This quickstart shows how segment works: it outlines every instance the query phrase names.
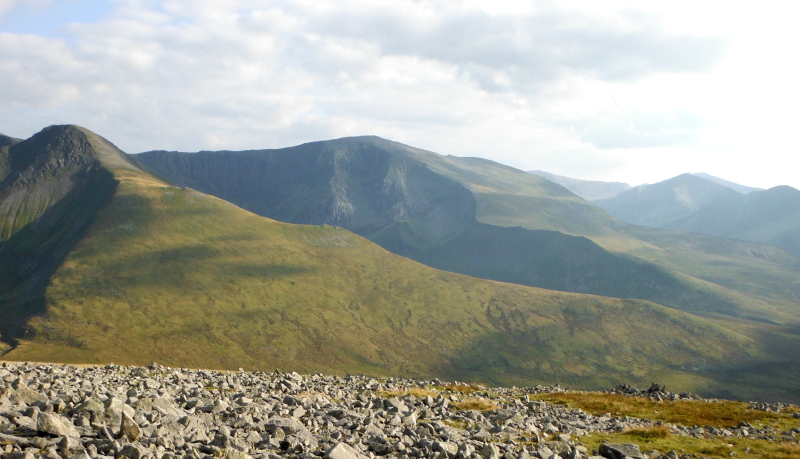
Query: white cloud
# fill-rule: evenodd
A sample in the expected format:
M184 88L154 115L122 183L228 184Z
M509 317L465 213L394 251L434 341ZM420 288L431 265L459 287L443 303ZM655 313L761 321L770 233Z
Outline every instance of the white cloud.
M639 12L639 2L529 2L521 10L515 2L377 0L359 1L115 0L115 9L97 22L68 24L58 38L0 33L0 132L25 137L51 123L78 123L98 132L128 151L268 148L346 135L375 134L445 154L484 156L525 169L543 169L566 175L638 181L660 154L687 159L678 173L695 169L699 152L724 153L738 143L725 138L725 127L753 122L751 117L733 114L726 97L733 83L758 84L765 76L750 72L753 82L731 74L742 71L741 60L764 51L763 42L734 35L732 24L746 16L744 10L725 9L726 16L706 27L699 16L717 14L704 3L674 1L656 11ZM732 98L771 112L782 109L778 101L764 103L755 91ZM790 86L797 73L788 72L789 77L776 76L782 89ZM17 3L0 0L0 21ZM763 132L784 124L760 117ZM768 69L775 56L761 56L759 64ZM762 83L766 94L778 89Z
M0 19L4 19L7 14L18 4L18 0L0 0Z

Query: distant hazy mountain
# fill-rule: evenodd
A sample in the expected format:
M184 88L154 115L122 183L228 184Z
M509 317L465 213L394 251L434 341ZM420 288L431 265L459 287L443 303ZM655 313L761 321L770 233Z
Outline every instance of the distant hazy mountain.
M719 179L714 181L702 177L698 174L684 174L677 177L651 185L639 187L621 193L615 197L593 202L621 220L635 224L688 231L770 244L778 247L800 259L800 191L788 186L781 186L765 190L756 190ZM734 191L732 187L743 189L749 194Z
M615 197L598 200L592 203L602 208L621 220L634 224L657 227L668 227L669 223L681 218L688 216L700 209L717 201L742 195L726 186L717 184L709 180L690 174L683 174L656 184L640 186L620 193Z
M732 189L743 194L747 194L755 191L759 191L763 189L759 188L751 187L736 183L717 177L711 175L706 173L693 173L693 175L703 178Z
M566 188L573 193L588 201L609 198L615 196L621 192L631 188L630 184L619 182L611 182L583 180L552 174L548 172L536 170L537 171L527 171L533 174L545 178Z
M669 223L665 227L770 244L778 247L800 259L800 191L788 186L778 186L767 190L755 191L748 194L733 196L703 207L690 215Z

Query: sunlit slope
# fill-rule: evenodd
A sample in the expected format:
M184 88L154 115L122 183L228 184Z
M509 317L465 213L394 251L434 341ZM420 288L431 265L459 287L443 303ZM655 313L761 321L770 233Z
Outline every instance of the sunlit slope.
M476 279L432 269L390 253L363 238L337 227L288 225L254 215L224 201L187 189L172 186L95 150L98 167L113 179L107 203L89 217L79 213L63 213L57 222L37 220L21 229L53 223L60 228L85 227L77 241L63 240L58 232L48 233L58 248L68 251L42 288L42 310L28 321L18 346L4 357L8 359L98 363L146 363L154 360L172 366L274 368L303 370L435 376L493 382L560 382L582 387L604 387L619 382L647 382L654 377L685 389L749 391L750 387L728 383L724 371L763 361L768 349L757 342L710 322L651 303L557 292ZM13 237L3 242L3 250L12 245L20 258L32 251ZM93 195L77 193L61 198L75 208ZM14 299L5 298L3 307L13 312Z
M470 190L476 201L476 218L479 222L499 226L521 226L528 229L557 231L567 234L591 237L607 236L614 233L610 228L616 220L608 213L590 204L561 186L541 177L485 159L435 155L430 153L421 157L431 169L461 184Z
M278 150L194 153L154 152L131 156L134 161L174 184L188 186L222 198L261 215L287 222L336 225L352 230L391 251L435 267L469 275L551 289L649 300L680 309L796 324L800 290L798 261L774 247L678 232L672 232L629 225L544 178L484 159L444 156L375 137L355 137L306 144Z
M550 181L493 162L474 158L446 157L375 137L358 137L311 143L279 150L186 153L154 152L131 156L133 160L175 184L184 185L221 197L256 213L285 222L338 225L358 233L394 253L420 261L432 267L495 280L545 288L618 297L646 299L676 307L690 305L692 310L716 310L736 314L737 302L679 278L677 274L608 251L580 235L621 239L610 225L618 223L611 216Z

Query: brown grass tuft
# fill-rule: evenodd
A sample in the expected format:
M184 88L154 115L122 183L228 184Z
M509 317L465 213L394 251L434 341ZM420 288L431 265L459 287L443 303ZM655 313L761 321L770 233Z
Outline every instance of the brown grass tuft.
M467 394L469 394L480 391L484 391L487 389L483 386L478 384L449 384L441 387L443 390L447 390L453 392L457 392Z
M456 410L463 411L467 410L490 411L499 408L499 406L493 402L482 398L468 397L461 401L450 403L450 407Z
M376 395L387 398L394 397L400 397L404 396L409 395L413 396L417 398L423 398L428 396L435 397L439 395L439 392L435 390L422 388L413 388L411 389L398 390L384 391L377 391Z
M647 439L666 438L672 434L669 428L665 426L657 426L649 428L636 428L628 429L624 432L629 435L643 439Z
M655 420L684 425L707 425L723 427L735 426L740 422L774 422L789 416L750 409L747 403L728 401L710 402L690 400L667 401L659 402L644 398L596 392L568 392L562 393L544 394L538 398L546 401L582 409L592 414L599 415L607 413Z

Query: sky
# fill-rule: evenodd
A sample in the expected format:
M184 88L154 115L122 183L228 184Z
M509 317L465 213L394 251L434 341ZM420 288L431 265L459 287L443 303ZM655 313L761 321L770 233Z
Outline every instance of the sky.
M800 61L798 57L800 2L771 2L573 0L545 1L407 0L0 0L0 133L24 139L51 124L78 124L94 131L130 153L159 149L185 151L277 148L346 136L375 135L442 154L483 157L524 170L540 170L582 179L626 182L632 185L657 182L687 172L704 172L749 186L767 188L783 184L800 188L796 159L800 154Z

